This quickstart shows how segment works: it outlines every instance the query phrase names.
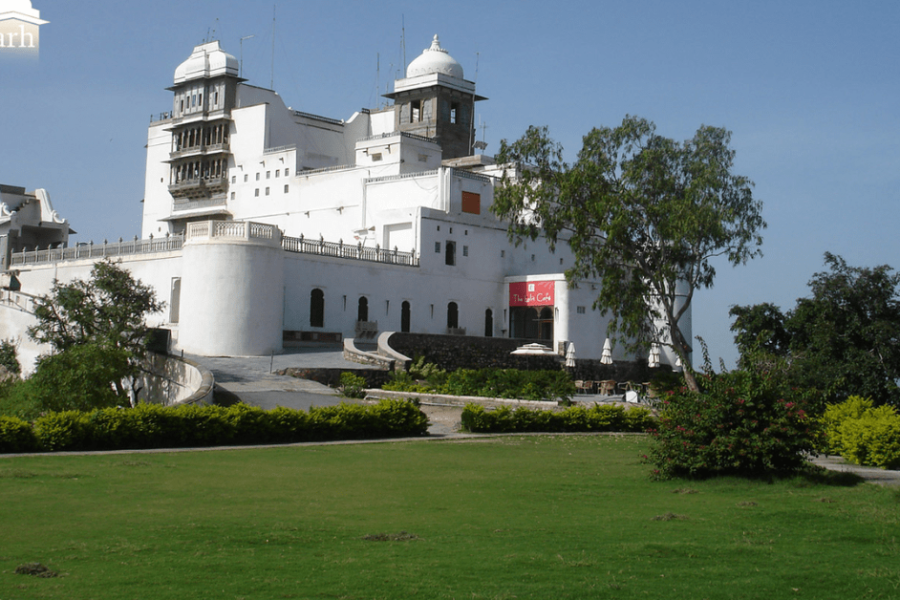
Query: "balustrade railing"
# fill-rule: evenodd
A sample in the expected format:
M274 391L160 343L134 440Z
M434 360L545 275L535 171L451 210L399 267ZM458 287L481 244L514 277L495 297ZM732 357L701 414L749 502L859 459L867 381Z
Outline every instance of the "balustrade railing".
M106 239L102 244L97 244L92 241L88 243L81 243L73 247L26 250L11 254L11 266L23 266L35 264L60 262L61 261L97 258L158 253L178 250L182 248L184 239L182 235L168 235L164 237L142 239L124 240L120 238L118 242L109 243Z
M282 247L289 252L311 254L340 258L400 265L405 266L419 266L419 262L414 250L410 252L401 252L396 247L392 250L379 247L365 247L360 243L354 244L345 244L341 241L337 242L327 242L321 238L317 240L305 238L301 234L299 238L285 236L282 240Z

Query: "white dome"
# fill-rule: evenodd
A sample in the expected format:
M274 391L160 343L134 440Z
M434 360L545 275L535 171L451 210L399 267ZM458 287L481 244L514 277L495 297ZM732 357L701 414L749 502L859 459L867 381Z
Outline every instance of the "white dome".
M206 78L221 75L232 75L237 76L239 72L238 60L233 56L225 52L221 49L218 41L203 44L195 47L191 55L187 60L177 67L174 78L174 83L178 84L190 79Z
M427 49L408 66L406 74L407 78L436 73L447 75L459 79L464 79L464 74L462 65L450 56L445 49L441 48L438 36L435 34L431 47Z

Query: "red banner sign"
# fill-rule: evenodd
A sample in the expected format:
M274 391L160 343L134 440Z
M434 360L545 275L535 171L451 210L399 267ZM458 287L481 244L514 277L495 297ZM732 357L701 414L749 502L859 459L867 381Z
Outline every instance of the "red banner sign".
M526 306L550 306L554 305L554 296L555 282L551 281L537 281L533 282L521 282L509 284L509 307Z

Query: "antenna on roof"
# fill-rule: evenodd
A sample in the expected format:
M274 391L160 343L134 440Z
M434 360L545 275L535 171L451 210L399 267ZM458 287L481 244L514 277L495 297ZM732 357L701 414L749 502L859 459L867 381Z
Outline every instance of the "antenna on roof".
M243 44L243 41L247 39L253 38L256 36L253 34L247 36L241 37L239 42L240 48L240 60L239 77L243 78L242 77L243 59L243 52L242 48Z
M275 54L275 44L276 22L276 6L277 5L273 4L273 14L272 37L272 49L271 74L270 89L274 90L274 76Z
M469 134L469 149L474 155L474 150L472 150L474 141L475 127L474 121L475 117L475 110L476 94L473 86L472 99L472 108L470 120ZM473 83L477 83L480 54L480 52L476 52L476 62L475 75Z
M401 14L402 21L401 46L403 74L400 76L405 76L406 66L407 68L406 52L405 29L405 15Z

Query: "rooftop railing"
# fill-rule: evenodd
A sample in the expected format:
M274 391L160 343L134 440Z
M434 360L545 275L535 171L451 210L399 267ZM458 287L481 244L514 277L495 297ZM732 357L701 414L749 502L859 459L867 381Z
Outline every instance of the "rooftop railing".
M167 235L163 237L143 239L124 240L120 238L118 242L109 243L106 239L102 244L96 244L92 241L88 243L81 243L73 247L25 250L11 255L11 267L44 264L73 260L160 253L181 250L184 239L182 235Z
M360 243L354 244L344 244L342 240L338 242L326 242L322 237L318 240L308 239L301 235L300 237L283 237L282 246L287 252L310 254L346 259L392 264L404 266L419 267L419 261L414 250L410 252L401 252L396 247L392 250L384 249L379 246L373 248L364 246Z

